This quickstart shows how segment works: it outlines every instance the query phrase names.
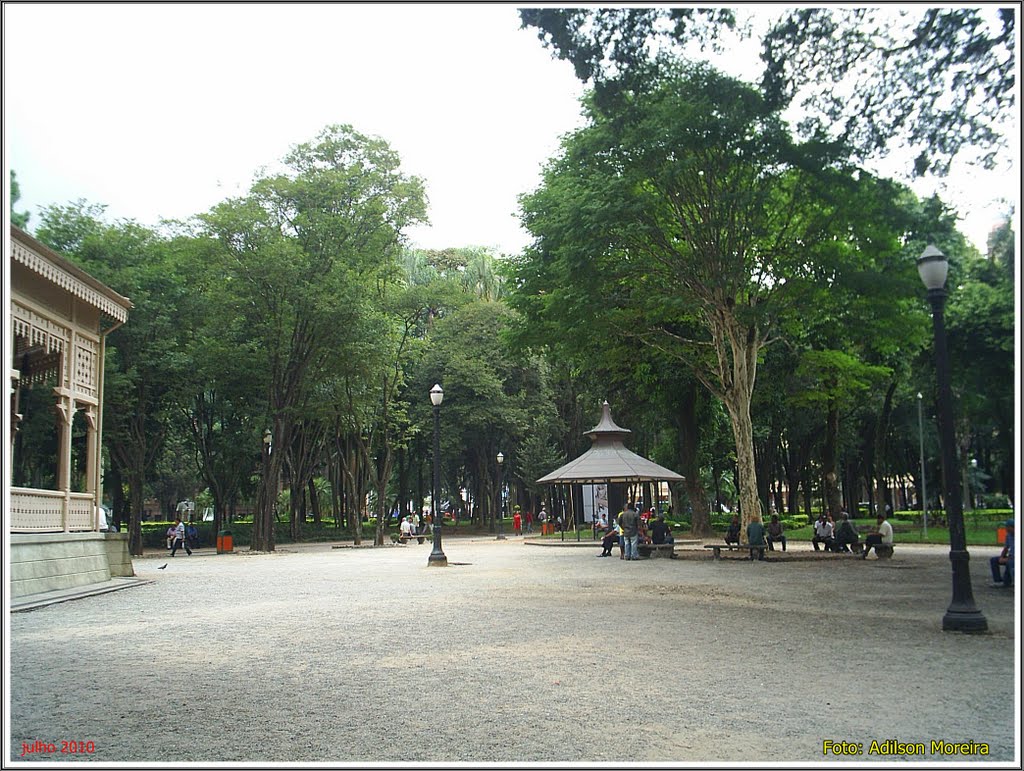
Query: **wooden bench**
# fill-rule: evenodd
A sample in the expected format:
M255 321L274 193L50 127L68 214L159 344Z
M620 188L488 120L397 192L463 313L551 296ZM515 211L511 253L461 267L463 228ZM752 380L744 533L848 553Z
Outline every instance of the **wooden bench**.
M713 559L717 560L721 558L721 551L724 549L730 551L744 551L759 550L762 557L767 549L767 544L760 546L752 546L745 544L723 544L705 544L703 548L713 550Z
M878 560L883 560L889 559L893 556L894 548L894 544L878 544L873 546Z
M675 549L675 543L656 544L651 543L647 544L638 544L638 552L641 557L658 558L658 557L671 558L675 558L674 547Z
M393 543L399 543L405 545L409 543L414 537L420 545L423 543L425 538L432 537L431 534L426 533L414 534L410 536L404 536L406 535L391 533L391 539Z

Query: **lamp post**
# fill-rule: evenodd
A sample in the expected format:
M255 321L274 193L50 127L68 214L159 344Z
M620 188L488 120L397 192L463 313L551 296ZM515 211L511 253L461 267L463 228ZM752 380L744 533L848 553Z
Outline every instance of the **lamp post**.
M497 513L498 519L498 532L496 540L506 540L503 531L503 464L505 456L500 452L498 452L496 458L498 466L498 509Z
M977 502L977 472L978 462L976 458L972 458L970 462L971 471L968 479L969 483L968 498L969 503L972 509L978 509Z
M967 551L960 485L957 468L950 376L944 322L944 306L947 295L945 287L948 270L948 261L941 251L930 243L916 262L920 276L927 290L927 297L932 309L938 391L938 410L944 489L950 537L950 554L953 588L952 600L943 618L943 631L987 632L987 621L974 602L969 571L969 555Z
M442 549L442 534L443 516L439 513L438 502L440 483L440 407L443 400L443 389L438 383L430 391L430 397L433 408L434 428L433 445L433 478L431 503L433 516L433 549L428 558L428 566L442 567L447 566L447 559Z
M919 420L920 456L921 472L921 490L923 521L923 537L927 538L928 517L925 472L925 462L923 438L923 409L922 404L923 398L922 394L917 392Z

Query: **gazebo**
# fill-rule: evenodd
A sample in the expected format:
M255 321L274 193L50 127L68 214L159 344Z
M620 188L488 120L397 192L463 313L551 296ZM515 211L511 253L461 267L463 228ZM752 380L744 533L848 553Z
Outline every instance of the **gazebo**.
M633 432L617 425L612 418L609 403L604 401L602 407L602 415L598 425L584 434L592 440L592 447L577 458L537 480L538 484L563 485L608 485L608 502L615 505L608 510L616 510L624 502L625 494L620 485L652 482L683 482L685 477L631 451L624 446L624 439ZM620 486L616 495L613 491L616 484ZM578 517L574 516L578 532Z

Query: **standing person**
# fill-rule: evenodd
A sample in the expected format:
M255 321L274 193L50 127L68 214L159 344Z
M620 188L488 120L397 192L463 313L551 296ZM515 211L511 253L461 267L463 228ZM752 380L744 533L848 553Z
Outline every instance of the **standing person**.
M638 546L639 532L639 516L631 505L627 505L619 516L619 523L622 529L622 540L624 544L624 559L629 560L639 560Z
M170 556L174 558L177 549L183 547L190 557L192 553L186 539L185 526L180 517L176 517L175 522L175 536Z
M533 517L532 512L528 510L525 517L526 529L526 533L531 534L533 533Z
M785 535L783 526L779 518L778 514L772 514L767 529L767 543L769 550L774 550L774 543L780 542L782 546L782 552L786 551L787 540Z
M548 517L544 505L542 504L540 511L538 515L538 520L541 525L541 531L542 535L547 534L547 521Z
M514 512L512 520L513 520L513 530L515 535L522 535L522 517L520 512L517 508Z
M198 548L199 531L198 530L194 523L190 522L187 526L186 531L186 543L193 548Z
M1010 588L1013 583L1014 575L1014 520L1007 520L1004 524L1007 532L1002 551L999 555L990 559L990 564L994 587Z
M893 530L891 525L888 521L885 512L880 512L877 516L877 521L878 525L875 531L866 536L864 550L861 559L865 559L873 546L876 547L881 544L890 545L893 543Z

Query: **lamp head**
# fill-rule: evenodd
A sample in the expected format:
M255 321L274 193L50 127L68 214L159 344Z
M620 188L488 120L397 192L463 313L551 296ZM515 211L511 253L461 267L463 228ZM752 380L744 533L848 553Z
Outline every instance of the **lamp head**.
M430 397L432 404L436 407L440 406L443 400L443 395L444 393L442 387L436 383L430 391Z
M272 441L272 433L270 429L268 429L264 432L263 439L263 443L269 446Z
M948 272L948 261L945 255L933 244L929 244L917 260L917 265L920 277L928 290L942 289L945 285Z
M505 456L502 452L498 452L496 458L499 465L503 464Z

